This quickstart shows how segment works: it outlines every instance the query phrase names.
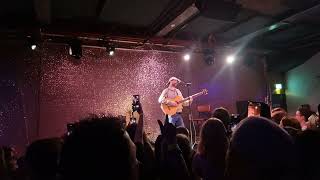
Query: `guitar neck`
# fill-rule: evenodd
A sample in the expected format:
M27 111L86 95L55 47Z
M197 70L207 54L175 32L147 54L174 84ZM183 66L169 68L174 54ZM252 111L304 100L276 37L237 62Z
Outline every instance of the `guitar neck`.
M184 100L179 101L179 103L183 103L189 100L191 99L189 98L195 98L200 96L204 94L203 92L198 92L200 93L197 93L193 95L183 99Z

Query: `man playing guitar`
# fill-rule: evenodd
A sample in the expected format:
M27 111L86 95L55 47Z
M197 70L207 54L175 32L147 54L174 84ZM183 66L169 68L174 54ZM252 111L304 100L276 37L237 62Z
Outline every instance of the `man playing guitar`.
M168 88L164 89L161 94L158 100L160 104L161 104L169 108L172 107L172 108L176 108L176 113L174 114L170 114L166 113L169 115L169 122L173 124L174 126L179 127L185 127L184 124L184 122L182 116L181 117L183 107L181 106L187 106L192 103L192 97L188 98L188 100L181 103L181 104L176 101L172 100L178 97L180 98L178 99L183 99L183 97L181 92L178 88L177 90L177 86L181 81L181 80L175 77L171 77L168 82L167 84L169 84ZM165 112L165 111L163 108L162 110Z

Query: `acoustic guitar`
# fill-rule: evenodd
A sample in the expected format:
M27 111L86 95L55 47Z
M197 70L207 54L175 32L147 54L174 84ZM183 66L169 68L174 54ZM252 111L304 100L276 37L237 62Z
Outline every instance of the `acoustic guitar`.
M181 96L177 96L174 98L168 98L164 99L172 102L175 102L179 105L177 106L170 106L166 104L161 104L161 108L164 113L164 114L171 115L169 116L176 114L178 108L183 108L181 107L183 103L191 99L191 98L193 99L200 96L209 94L207 89L203 89L202 91L193 95L183 99Z

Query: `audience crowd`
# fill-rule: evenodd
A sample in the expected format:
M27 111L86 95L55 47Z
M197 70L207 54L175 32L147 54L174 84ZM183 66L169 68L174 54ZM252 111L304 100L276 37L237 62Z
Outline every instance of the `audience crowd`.
M199 136L199 141L196 145L190 142L188 129L183 127L176 128L168 122L168 116L163 120L158 120L159 128L161 133L153 143L144 132L144 116L142 107L138 108L139 117L137 122L124 123L120 118L111 116L92 116L73 124L72 129L60 138L39 139L28 146L24 155L18 158L14 148L0 147L0 178L6 180L77 180L81 179L92 180L99 179L138 180L267 180L320 180L320 134L319 105L316 113L311 110L310 105L305 104L298 107L294 118L289 116L285 109L279 108L272 109L266 117L253 116L243 119L234 128L230 126L232 119L227 109L223 108L217 108L212 113L212 117L206 120L202 125Z

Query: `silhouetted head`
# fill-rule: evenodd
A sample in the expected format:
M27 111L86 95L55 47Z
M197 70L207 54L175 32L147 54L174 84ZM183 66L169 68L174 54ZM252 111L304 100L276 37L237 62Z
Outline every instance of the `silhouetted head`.
M52 138L50 139L44 139L38 140L34 142L28 147L26 152L25 159L28 171L33 179L40 179L44 178L55 177L58 171L58 162L60 158L60 156L62 145L62 139L56 138Z
M295 179L296 161L293 157L296 157L295 148L293 140L287 132L282 129L275 123L270 120L260 117L250 117L240 122L232 137L227 157L227 166L226 173L227 179L232 180L240 179L253 180L269 179L278 180L290 180Z
M123 180L134 179L137 177L137 165L135 147L129 136L123 128L123 127L119 118L108 116L110 117L95 117L83 120L76 124L72 133L66 137L62 150L61 157L61 173L64 179L72 180L79 179L119 179Z
M295 138L298 132L299 133L301 130L301 126L299 122L296 118L290 117L285 117L281 120L280 125L280 127L284 128L291 136Z
M187 128L183 127L177 127L176 132L178 134L182 134L188 137L189 137L189 130Z
M222 107L218 108L216 108L213 113L212 117L216 118L222 121L222 122L227 130L228 130L228 128L230 121L230 115L228 110Z
M320 154L320 132L316 130L312 130L308 129L308 130L301 132L297 137L296 143L298 147L299 157L300 161L299 163L300 167L299 173L300 171L301 179L320 179L319 165L320 159L319 152Z
M191 156L192 149L191 144L189 138L183 134L178 134L176 135L177 139L177 143L182 152L183 156L186 159L184 160L189 159L191 158Z
M226 130L223 124L219 119L215 118L209 118L203 125L201 129L200 136L200 141L198 147L198 153L204 157L209 161L218 165L223 165L224 167L225 155L228 148L228 140Z
M280 124L281 119L285 117L287 114L287 112L282 108L274 108L273 110L272 108L271 115L271 119L278 124Z
M309 105L301 105L296 112L296 118L300 123L303 122L307 122L309 117L314 113L311 110Z
M11 147L5 146L1 147L0 148L0 178L6 176L11 176L17 169L17 155L15 149Z

